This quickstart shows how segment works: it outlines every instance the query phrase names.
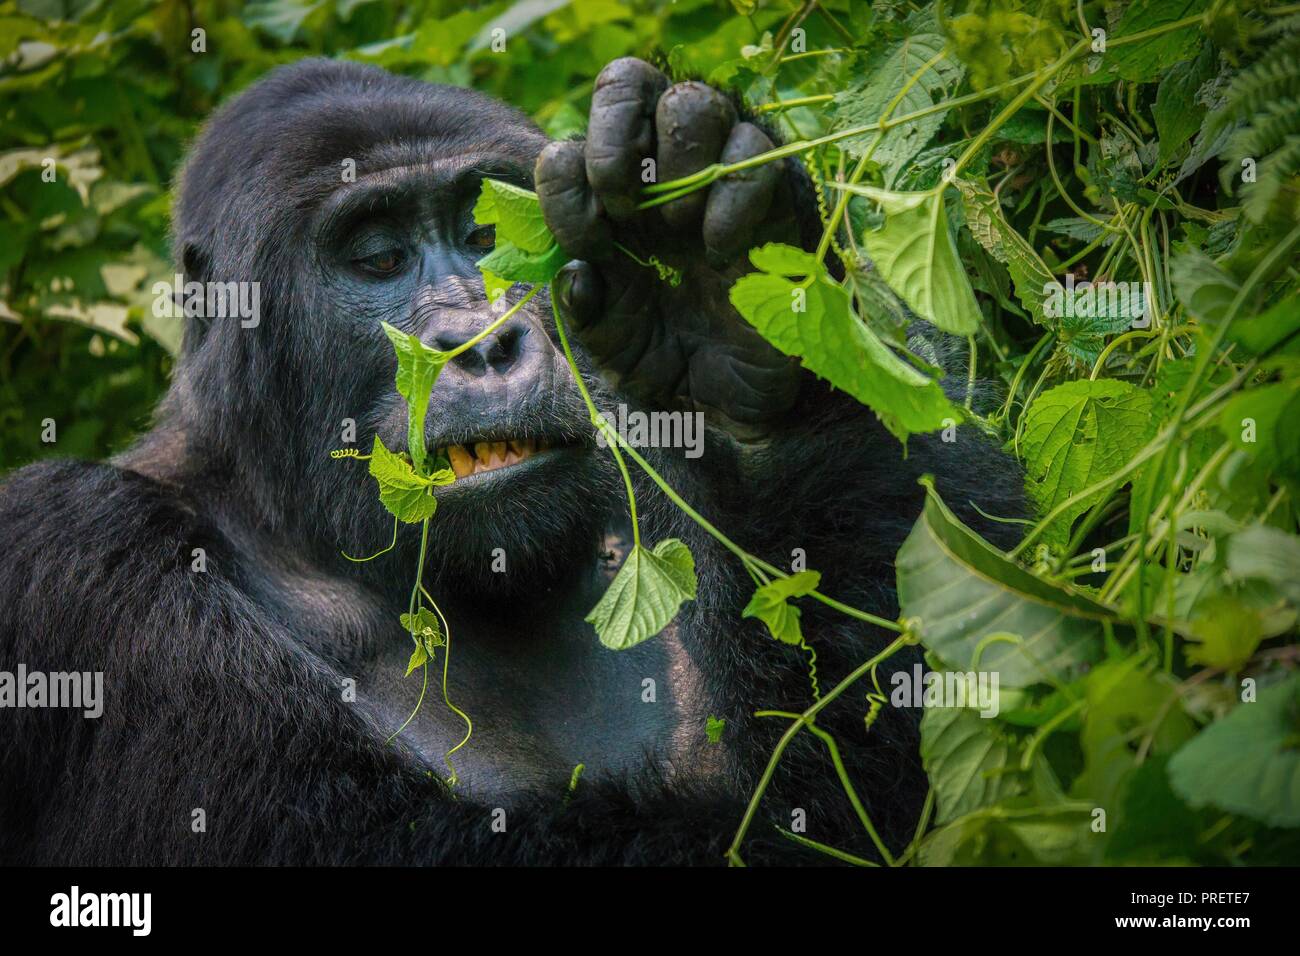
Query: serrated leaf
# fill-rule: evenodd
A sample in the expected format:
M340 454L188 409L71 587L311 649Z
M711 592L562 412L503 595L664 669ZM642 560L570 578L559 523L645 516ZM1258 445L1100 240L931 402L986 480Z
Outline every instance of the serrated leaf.
M431 492L432 480L417 473L412 463L402 456L387 449L376 434L369 463L369 473L378 482L381 502L389 512L405 523L418 523L432 516L438 504Z
M556 244L541 252L528 252L510 242L498 239L495 249L475 264L485 275L490 272L500 286L503 279L511 284L515 282L538 284L549 282L569 260Z
M1027 489L1045 514L1063 501L1122 468L1149 439L1153 427L1151 394L1126 382L1106 379L1071 381L1041 394L1029 407L1021 447L1026 469ZM1044 541L1062 546L1068 538L1073 521L1096 502L1091 497L1073 505L1046 529Z
M585 619L595 627L602 644L613 650L628 649L658 634L676 615L682 603L695 598L697 585L693 556L685 544L673 537L659 542L652 551L636 545L630 552L607 590Z
M1229 715L1210 725L1181 748L1169 762L1169 778L1173 790L1195 808L1209 805L1276 827L1300 827L1300 676L1292 676L1278 684L1260 689L1257 701L1240 703Z
M1049 681L1069 682L1102 654L1103 621L1114 618L1112 612L1078 593L1046 582L1017 566L961 524L930 488L923 512L896 557L897 592L903 617L915 620L915 630L923 645L954 670L969 670L979 649L978 669L998 673L1001 686L1014 688ZM1013 633L1020 641L985 639Z
M758 618L766 624L772 636L781 642L797 646L803 643L799 609L787 603L792 598L805 596L816 590L820 582L820 573L816 571L802 571L785 578L778 578L758 588L742 612L742 616Z
M556 242L545 224L537 195L530 191L500 180L484 178L479 197L473 209L474 220L481 225L495 225L498 245L504 240L526 253L546 253Z
M895 291L922 317L944 331L963 336L973 334L981 323L981 314L968 278L958 257L949 229L943 192L901 193L867 186L843 185L849 191L879 202L886 217L881 229L864 231L862 239L878 271Z
M927 109L943 98L947 89L960 81L964 71L959 63L949 58L940 58L923 70L945 47L944 37L934 33L921 33L898 42L868 66L866 75L835 95L833 131L877 122L914 75L920 74L898 101L891 115L897 117ZM939 111L886 131L872 154L872 160L881 167L885 185L892 186L910 161L923 149L942 125L946 111ZM841 146L852 155L861 156L875 139L875 132L844 140Z
M423 470L427 455L424 436L425 421L431 392L447 360L447 354L428 347L417 337L384 322L382 326L395 350L397 358L396 389L405 400L408 408L408 449L417 471Z
M733 285L729 297L736 310L783 354L798 357L806 368L871 407L901 441L910 433L932 431L962 420L961 412L951 404L937 383L897 356L853 313L847 289L832 280L819 265L798 257L808 255L789 246L774 248L770 245L751 251L751 261L788 269L795 274L816 267L799 283L785 276L761 272L744 276Z
M1011 276L1017 298L1038 325L1053 329L1059 324L1055 317L1048 315L1045 306L1048 290L1059 284L1053 274L1030 244L1008 223L998 200L984 182L977 183L958 179L954 183L962 194L967 225L973 237L996 259L1006 265Z

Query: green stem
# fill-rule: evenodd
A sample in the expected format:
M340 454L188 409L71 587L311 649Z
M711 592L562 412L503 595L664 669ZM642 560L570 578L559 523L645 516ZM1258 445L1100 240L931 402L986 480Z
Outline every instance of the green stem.
M778 742L752 795L733 841L725 855L735 865L743 865L739 849L757 812L757 808L773 777L777 766L786 748L802 728L811 725L816 715L859 679L870 672L878 663L889 658L911 642L909 636L900 636L876 655L856 668L820 700L811 705L785 732Z

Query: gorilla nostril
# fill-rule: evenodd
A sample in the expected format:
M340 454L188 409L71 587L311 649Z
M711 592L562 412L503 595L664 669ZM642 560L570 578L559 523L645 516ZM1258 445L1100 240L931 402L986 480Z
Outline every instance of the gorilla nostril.
M509 370L518 360L522 350L521 341L528 329L517 326L508 326L497 334L492 340L486 356L487 363L498 371L503 373Z

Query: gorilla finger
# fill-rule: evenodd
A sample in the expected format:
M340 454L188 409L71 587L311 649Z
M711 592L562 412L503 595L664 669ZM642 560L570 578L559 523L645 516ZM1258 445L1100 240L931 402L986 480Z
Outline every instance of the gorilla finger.
M728 261L751 246L755 229L767 216L781 176L780 163L765 163L727 176L714 183L710 189L705 210L703 237L711 258L717 261ZM771 150L774 144L761 129L751 123L740 123L733 128L722 153L721 163L733 163Z
M735 108L727 97L705 84L698 82L684 82L673 86L659 99L655 116L657 135L657 181L667 182L696 172L717 161L737 117ZM684 229L696 226L705 209L706 191L700 190L660 207L664 219L673 228Z
M539 156L535 168L535 184L544 220L563 251L571 257L594 261L608 254L612 247L609 223L601 217L601 206L589 184L586 173L583 143L576 141L562 141L549 143Z
M605 67L597 78L593 94L585 156L588 180L611 217L618 219L630 218L634 213L641 181L640 176L642 162L653 155L653 120L655 105L668 85L668 80L661 72L642 60L628 57L615 60Z
M586 262L575 260L565 265L555 278L554 286L562 318L579 330L591 324L600 314L602 295L602 283L598 272Z

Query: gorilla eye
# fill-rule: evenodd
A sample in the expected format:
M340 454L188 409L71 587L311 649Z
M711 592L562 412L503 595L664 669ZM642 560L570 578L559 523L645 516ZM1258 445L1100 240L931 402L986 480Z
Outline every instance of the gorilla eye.
M405 260L401 251L396 249L389 249L381 252L359 258L354 261L367 271L380 276L386 276L395 273L403 264Z
M471 232L466 239L466 244L472 248L488 250L494 248L495 244L495 226L491 225L487 225L478 228Z

